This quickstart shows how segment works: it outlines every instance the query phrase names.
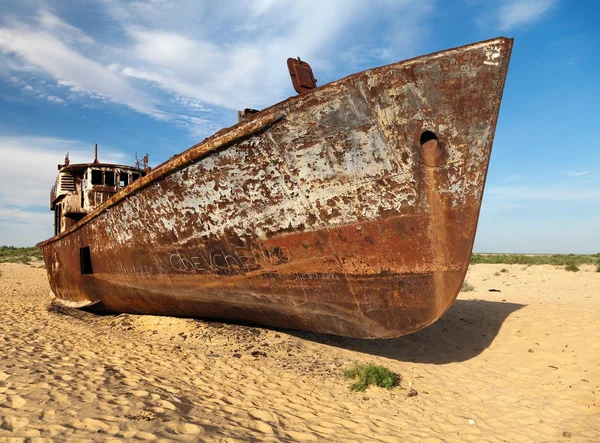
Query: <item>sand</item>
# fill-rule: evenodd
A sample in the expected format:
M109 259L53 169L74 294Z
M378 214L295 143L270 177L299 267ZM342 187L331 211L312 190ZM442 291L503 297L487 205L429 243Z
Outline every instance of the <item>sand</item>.
M600 275L590 266L575 274L553 266L473 265L467 278L476 290L462 293L450 311L435 324L418 333L394 340L368 341L179 318L124 315L98 316L84 312L51 308L45 270L19 264L1 264L0 287L0 441L47 441L70 439L79 441L142 440L217 441L360 441L493 442L600 441ZM355 361L381 364L402 375L401 387L388 390L373 387L365 392L351 392L339 371ZM419 394L408 397L411 388Z

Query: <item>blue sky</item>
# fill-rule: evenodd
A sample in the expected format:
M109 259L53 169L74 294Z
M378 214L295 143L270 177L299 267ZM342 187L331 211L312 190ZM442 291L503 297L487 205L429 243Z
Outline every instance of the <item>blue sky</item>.
M3 1L0 9L0 244L31 245L52 235L52 218L47 202L58 164L69 150L72 161L91 161L94 142L99 144L100 160L132 164L134 153L148 154L155 165L237 120L236 109L266 107L293 94L284 60L297 55L310 62L321 85L360 70L502 35L516 38L498 126L475 246L477 252L600 252L600 121L600 32L596 22L600 12L599 1L533 0L337 0L177 1L138 1L102 0L82 2L29 0Z

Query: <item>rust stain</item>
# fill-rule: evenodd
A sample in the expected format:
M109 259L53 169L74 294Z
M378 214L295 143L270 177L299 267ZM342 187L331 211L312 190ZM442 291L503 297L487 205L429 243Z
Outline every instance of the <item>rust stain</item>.
M513 40L499 38L362 72L306 92L257 113L245 113L239 124L219 132L168 161L123 188L95 189L106 194L84 196L85 218L61 227L56 236L39 244L46 262L51 287L58 300L73 306L98 305L113 311L221 318L349 336L375 338L394 337L417 331L438 319L452 305L465 276L474 239L491 149ZM59 203L53 196L54 207L70 208L68 191Z

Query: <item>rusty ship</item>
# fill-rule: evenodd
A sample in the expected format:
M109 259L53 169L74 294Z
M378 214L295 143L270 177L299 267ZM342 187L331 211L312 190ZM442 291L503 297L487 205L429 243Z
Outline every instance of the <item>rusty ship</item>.
M97 163L60 165L56 184L51 194L51 208L55 213L55 236L38 244L44 258L51 288L57 302L72 307L133 313L186 316L221 319L362 338L392 338L415 332L435 322L452 305L463 283L473 246L491 150L512 47L512 39L498 38L368 70L318 87L308 63L289 58L288 66L297 95L261 111L241 110L239 123L219 132L153 169Z

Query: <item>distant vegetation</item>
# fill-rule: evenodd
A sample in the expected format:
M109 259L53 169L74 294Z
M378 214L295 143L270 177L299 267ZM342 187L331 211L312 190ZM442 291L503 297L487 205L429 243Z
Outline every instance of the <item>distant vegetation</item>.
M472 254L470 264L512 264L535 265L545 264L559 266L566 266L571 265L578 267L583 264L590 264L600 266L600 253L592 255L560 254L550 255L533 255L511 254Z
M474 286L469 283L465 281L464 281L462 286L460 292L470 292L475 290Z
M349 387L353 391L365 391L369 385L373 385L387 389L391 389L399 384L400 378L397 374L384 367L379 365L354 363L352 367L343 370L342 374L345 378L357 380Z
M38 248L36 247L22 247L4 246L0 246L0 263L16 263L31 264L31 260L44 260Z
M578 272L580 270L578 266L574 264L569 264L565 266L565 270L567 271L574 272Z

